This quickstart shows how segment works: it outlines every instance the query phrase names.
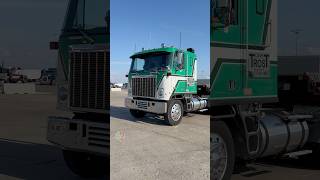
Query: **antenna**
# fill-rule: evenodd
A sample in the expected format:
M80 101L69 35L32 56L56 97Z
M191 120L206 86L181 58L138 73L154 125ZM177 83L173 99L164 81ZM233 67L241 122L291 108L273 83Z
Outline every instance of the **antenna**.
M149 49L151 49L151 32L149 32Z
M179 45L180 50L181 49L182 43L182 33L180 32L179 42L180 40Z
M304 31L301 29L294 29L289 32L293 33L295 36L295 42L296 40L295 45L296 46L295 49L296 53L295 51L297 57L298 55L298 43L299 35L302 34L300 33Z
M134 44L134 53L136 53L136 44Z

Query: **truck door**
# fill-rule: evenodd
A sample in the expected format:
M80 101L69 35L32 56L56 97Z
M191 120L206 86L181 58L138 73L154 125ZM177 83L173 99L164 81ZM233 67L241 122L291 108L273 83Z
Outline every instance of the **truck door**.
M276 25L270 16L272 13L271 13L272 0L257 0L253 2L250 2L247 6L248 9L247 14L247 20L246 26L248 37L246 41L247 47L247 54L246 83L245 87L249 96L259 97L275 95L277 89L275 84L276 80L276 75L275 70L270 67L275 65L270 61L272 60L274 61L278 58L273 53L274 45L272 45L275 32L272 32Z
M177 84L175 88L175 93L179 94L180 93L185 93L187 90L187 83L186 79L187 67L187 57L185 53L181 51L176 51L175 56L175 72Z
M245 20L246 16L244 6L246 0L212 0L211 5L211 35L210 39L211 63L211 92L210 97L215 101L220 101L224 103L226 99L233 99L243 96L244 76L244 65L246 53L245 45L246 39Z
M194 53L186 52L186 65L185 63L186 71L186 79L187 77L186 91L190 93L197 93L197 86L196 81L197 77L197 73L196 58Z
M211 90L210 96L212 100L228 104L237 101L250 101L255 102L272 101L276 100L277 88L277 67L276 63L277 59L276 46L276 3L271 3L274 1L268 0L212 0L211 15Z

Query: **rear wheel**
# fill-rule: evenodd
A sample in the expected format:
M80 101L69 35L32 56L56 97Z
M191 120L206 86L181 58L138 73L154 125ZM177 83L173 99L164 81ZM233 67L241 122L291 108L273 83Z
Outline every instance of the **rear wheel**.
M143 118L144 117L146 113L142 111L138 110L130 109L130 113L133 117L138 118Z
M72 172L82 177L88 178L97 177L103 177L107 175L109 167L110 167L109 160L107 157L105 157L94 155L87 153L77 152L73 151L63 150L63 153L64 159L67 165Z
M181 101L179 100L171 100L170 102L169 100L167 112L164 116L165 119L169 125L174 126L178 125L181 122L184 110L183 111L183 106Z
M213 127L210 139L210 148L211 174L211 178L209 179L216 180L227 180L231 179L231 176L233 172L235 161L235 152L233 139L230 131L228 127L224 122L220 121L215 121L211 123L213 123Z

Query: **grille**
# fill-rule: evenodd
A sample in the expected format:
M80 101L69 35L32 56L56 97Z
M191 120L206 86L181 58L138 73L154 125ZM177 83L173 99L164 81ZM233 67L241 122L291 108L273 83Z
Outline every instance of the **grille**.
M146 97L155 97L156 81L155 77L135 77L137 78L132 78L131 83L132 90L132 94L133 96Z
M99 147L104 148L109 148L110 138L110 133L109 135L110 129L108 128L106 128L98 126L90 126L88 129L88 145L91 146Z
M109 63L110 53L106 49L102 50L96 50L98 49L90 50L87 49L85 50L72 51L70 54L70 75L69 79L70 85L70 107L77 108L95 111L100 110L109 110L109 102L108 100L110 95L109 88Z
M147 109L148 107L148 103L145 101L137 101L137 106L138 108Z

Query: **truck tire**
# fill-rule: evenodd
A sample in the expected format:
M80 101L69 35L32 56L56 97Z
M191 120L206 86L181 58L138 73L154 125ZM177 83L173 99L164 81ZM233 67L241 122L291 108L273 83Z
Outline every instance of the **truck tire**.
M235 163L235 154L234 143L231 132L230 131L227 125L222 121L214 121L212 126L214 127L211 131L210 144L210 161L211 180L230 180L232 175Z
M72 172L81 177L88 178L94 178L103 177L107 175L108 175L109 171L108 170L110 166L108 157L103 157L86 153L71 151L67 150L63 150L63 156L66 163L66 164Z
M146 113L142 111L138 110L130 109L130 113L133 117L138 118L143 118L144 117Z
M181 101L179 100L172 100L168 102L167 113L163 115L167 123L172 126L176 126L177 125L181 122L183 115L184 110L183 109L183 105Z

